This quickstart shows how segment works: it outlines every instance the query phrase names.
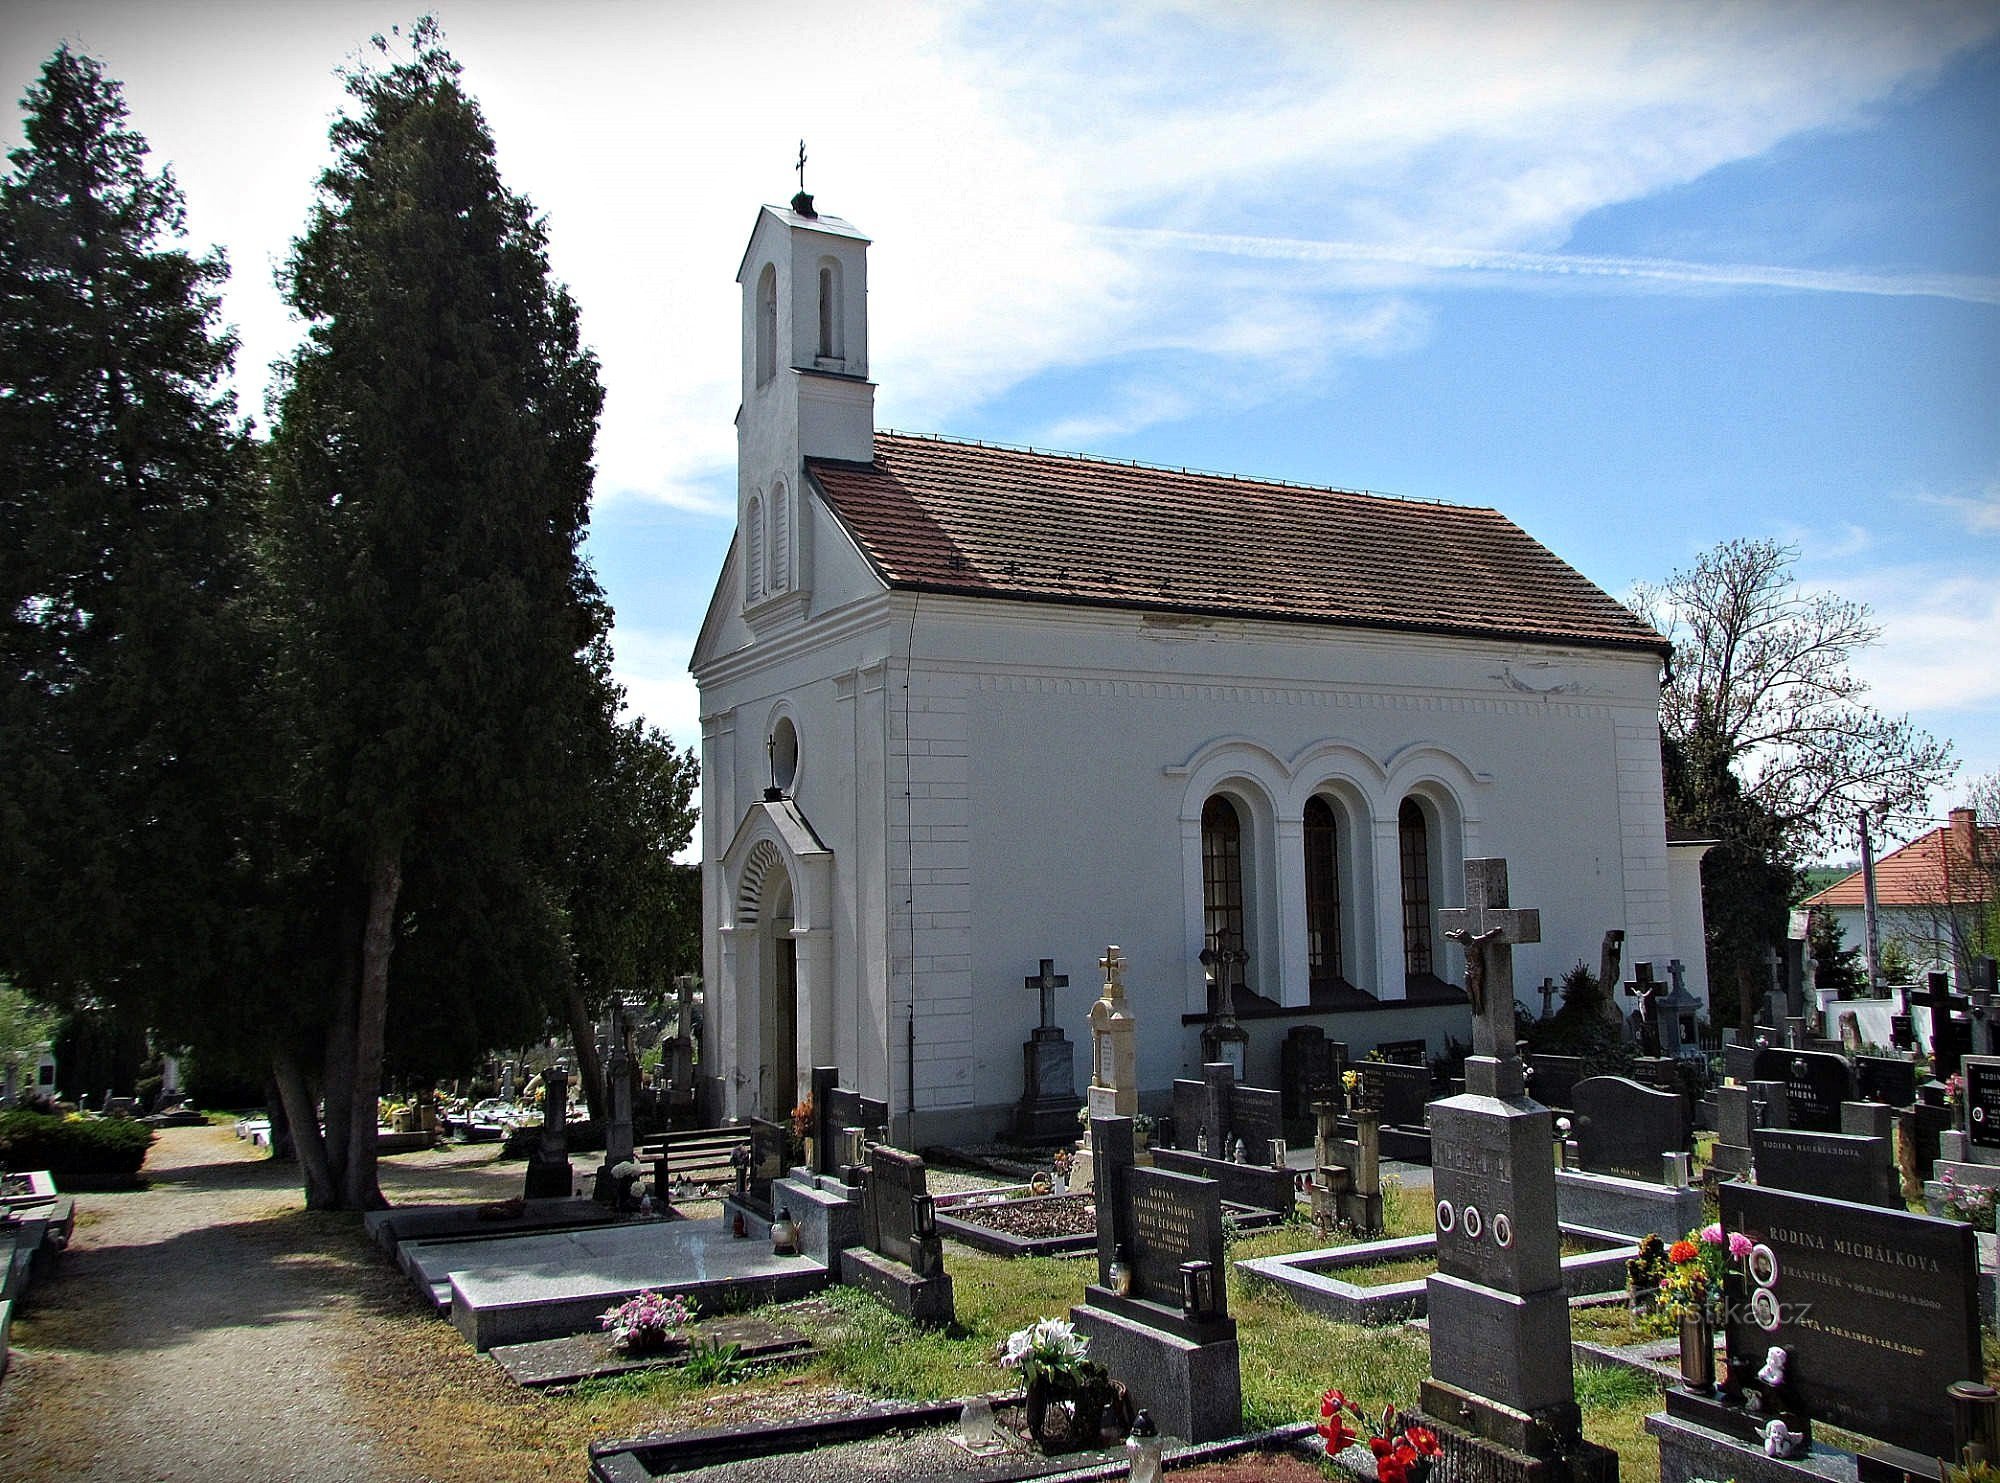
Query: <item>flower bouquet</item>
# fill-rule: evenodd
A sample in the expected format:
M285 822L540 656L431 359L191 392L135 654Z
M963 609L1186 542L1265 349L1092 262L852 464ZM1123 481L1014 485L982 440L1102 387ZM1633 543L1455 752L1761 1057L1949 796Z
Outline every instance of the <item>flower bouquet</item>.
M1375 1458L1378 1483L1424 1483L1443 1449L1435 1433L1400 1413L1392 1403L1384 1407L1379 1422L1371 1421L1356 1403L1348 1399L1342 1391L1335 1389L1324 1392L1317 1429L1325 1443L1326 1456L1334 1456L1362 1438L1362 1433L1347 1425L1349 1416L1367 1432L1367 1446Z
M1748 1257L1752 1243L1742 1232L1724 1233L1719 1224L1710 1224L1668 1247L1666 1265L1658 1286L1660 1312L1677 1324L1682 1316L1701 1316L1713 1323L1718 1321L1724 1299L1724 1282L1732 1263Z
M629 1355L659 1353L692 1320L692 1310L683 1298L648 1290L606 1311L600 1319L616 1348Z
M1107 1371L1087 1359L1088 1340L1067 1320L1045 1319L1009 1334L998 1356L1003 1367L1020 1370L1025 1384L1028 1430L1033 1441L1047 1453L1098 1443L1104 1410L1115 1399Z

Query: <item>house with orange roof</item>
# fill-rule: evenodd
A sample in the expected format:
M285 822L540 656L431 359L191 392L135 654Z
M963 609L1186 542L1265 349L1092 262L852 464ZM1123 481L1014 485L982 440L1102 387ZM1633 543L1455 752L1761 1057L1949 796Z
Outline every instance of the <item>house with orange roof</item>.
M1123 953L1142 1107L1160 1111L1176 1077L1198 1074L1203 1023L1225 994L1250 1034L1245 1080L1277 1085L1287 1033L1316 1027L1358 1059L1376 1046L1438 1053L1471 1037L1461 954L1439 931L1439 911L1461 903L1466 858L1506 856L1515 904L1541 909L1541 941L1515 950L1520 992L1597 954L1606 929L1626 932L1626 961L1683 959L1688 990L1705 1000L1697 849L1669 862L1657 712L1667 640L1497 511L894 432L875 427L867 316L867 238L802 195L759 211L743 260L738 523L690 663L701 696L707 1103L712 1116L783 1116L804 1094L811 1065L837 1065L849 1085L888 1102L901 1142L990 1138L1023 1094L1023 1045L1039 1022L1038 962L1069 978L1052 1009L1082 1059L1107 945Z
M1910 949L1918 982L1927 970L1949 971L1962 992L1969 980L1971 958L1978 956L1976 937L1994 909L2000 879L2000 825L1979 823L1975 808L1950 809L1947 822L1882 857L1874 866L1879 939L1900 941ZM1861 945L1865 934L1864 873L1857 870L1807 899L1807 909L1830 912L1840 924L1846 944Z

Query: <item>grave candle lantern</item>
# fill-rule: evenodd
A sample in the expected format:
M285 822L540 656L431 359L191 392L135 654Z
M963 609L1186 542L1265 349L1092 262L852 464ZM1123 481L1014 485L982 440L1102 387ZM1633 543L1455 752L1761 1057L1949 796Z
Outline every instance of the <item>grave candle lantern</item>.
M788 1207L781 1207L771 1226L771 1234L774 1254L785 1255L797 1254L797 1227L790 1214Z
M1183 1313L1190 1320L1207 1317L1216 1311L1216 1270L1213 1263L1202 1261L1192 1261L1180 1265Z
M928 1237L936 1234L935 1197L926 1192L912 1195L912 1231L916 1237Z
M1113 1258L1107 1269L1107 1287L1119 1296L1129 1296L1132 1285L1132 1275L1125 1249L1122 1245L1115 1249Z
M1269 1140L1269 1155L1271 1166L1275 1168L1284 1168L1286 1164L1287 1148L1286 1140L1281 1137L1274 1137Z

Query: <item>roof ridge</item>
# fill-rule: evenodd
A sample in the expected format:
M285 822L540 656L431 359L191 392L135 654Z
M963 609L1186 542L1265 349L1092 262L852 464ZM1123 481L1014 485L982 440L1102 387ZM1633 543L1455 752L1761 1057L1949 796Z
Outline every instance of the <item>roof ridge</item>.
M1501 514L1497 507L1372 489L1355 489L1271 476L1260 476L1117 457L994 440L881 428L875 435L943 445L1024 454L1067 462L1133 469L1219 480L1236 483L1374 499L1401 504Z

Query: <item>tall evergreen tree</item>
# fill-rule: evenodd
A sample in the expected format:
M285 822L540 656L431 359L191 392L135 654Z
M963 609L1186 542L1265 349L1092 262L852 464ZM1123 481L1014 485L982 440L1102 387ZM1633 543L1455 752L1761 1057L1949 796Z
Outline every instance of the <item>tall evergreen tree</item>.
M408 56L358 66L346 76L351 108L331 129L335 157L281 282L309 329L281 384L272 453L272 578L280 595L281 684L302 742L291 801L319 852L329 884L318 919L333 947L317 1078L295 1057L280 1058L280 1077L313 1204L358 1207L379 1203L373 1137L393 992L452 993L452 1005L418 1004L415 1018L441 1024L507 987L438 971L465 911L453 894L475 887L485 927L519 932L529 965L557 960L563 823L588 775L575 742L579 720L602 703L588 660L609 615L579 550L586 527L600 389L594 358L580 348L575 303L549 276L543 224L500 179L491 136L431 18L410 31ZM481 966L523 984L526 975L488 954ZM391 975L408 948L430 971ZM325 1139L310 1116L315 1087L325 1098Z
M148 170L146 140L128 126L121 90L96 60L61 47L25 96L26 138L0 187L0 703L0 968L45 998L92 998L132 1023L185 1034L230 972L240 940L242 735L249 666L237 599L243 584L251 464L226 385L236 341L217 323L224 259L183 249L183 201L169 172Z

